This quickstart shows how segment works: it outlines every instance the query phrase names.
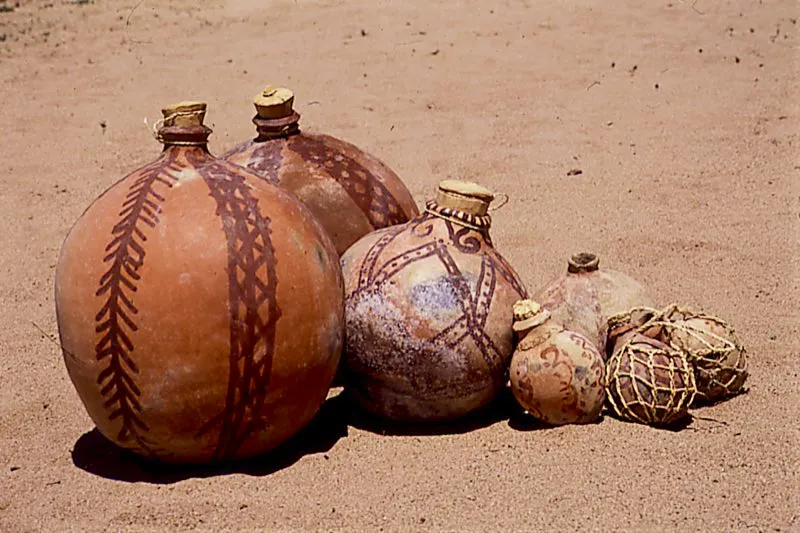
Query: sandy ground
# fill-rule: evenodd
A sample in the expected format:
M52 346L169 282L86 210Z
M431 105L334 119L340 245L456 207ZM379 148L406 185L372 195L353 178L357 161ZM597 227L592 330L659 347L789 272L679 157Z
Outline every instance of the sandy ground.
M0 12L0 67L2 75L0 207L0 527L3 531L108 530L611 530L800 531L798 330L800 205L798 4L791 0L737 0L425 2L110 0L87 2L21 0L13 11ZM208 100L213 152L218 154L253 133L251 98L267 81L293 87L304 126L348 139L381 157L403 177L420 204L446 176L475 180L512 198L495 216L494 241L533 290L562 271L569 253L586 250L600 253L603 265L626 271L646 283L661 303L680 302L713 311L735 323L751 353L750 393L720 405L695 411L691 425L676 433L606 419L597 425L540 430L497 413L430 435L384 435L359 422L340 401L330 401L314 424L283 450L239 467L220 470L152 470L122 459L96 434L67 376L55 338L53 274L59 248L69 226L101 191L128 171L152 159L159 149L142 120L158 118L161 106L182 99Z

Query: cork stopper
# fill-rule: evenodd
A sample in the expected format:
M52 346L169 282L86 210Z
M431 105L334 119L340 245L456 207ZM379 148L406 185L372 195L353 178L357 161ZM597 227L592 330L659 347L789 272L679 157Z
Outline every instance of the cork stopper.
M206 102L194 101L184 101L169 105L162 110L163 122L163 127L172 127L187 128L203 126L203 122L205 117L207 106Z
M269 85L253 99L259 117L263 119L278 119L293 116L293 108L294 96L291 90L285 88L275 87Z
M599 267L599 258L596 254L584 252L572 255L568 261L568 273L584 273L596 271Z
M486 188L471 182L456 180L444 180L439 183L436 200L437 204L442 207L464 212L469 215L482 216L487 214L489 205L494 198L494 194Z
M513 309L514 322L512 327L514 331L526 331L542 324L550 318L550 313L539 304L531 299L526 299L515 302Z

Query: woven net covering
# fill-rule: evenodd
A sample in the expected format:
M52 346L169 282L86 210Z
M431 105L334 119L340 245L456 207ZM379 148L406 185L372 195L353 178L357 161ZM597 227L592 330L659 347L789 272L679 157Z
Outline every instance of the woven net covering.
M641 326L645 324L661 313L658 309L647 307L635 307L627 311L612 315L608 319L608 347L609 353L613 348L616 340L625 335L636 330Z
M685 417L696 393L695 376L685 354L647 336L637 334L630 337L609 359L606 369L606 384L608 400L616 414L622 418L639 423L659 426L673 424Z
M674 349L685 352L694 369L699 398L708 401L716 401L736 394L741 391L748 375L746 350L729 324L718 317L688 310L675 305L668 307L650 321L651 325L661 328L660 339Z

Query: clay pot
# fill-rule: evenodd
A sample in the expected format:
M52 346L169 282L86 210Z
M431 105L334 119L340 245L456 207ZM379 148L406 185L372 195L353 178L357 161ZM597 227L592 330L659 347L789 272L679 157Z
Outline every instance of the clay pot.
M313 217L292 195L237 166L210 156L205 145L211 130L202 125L206 104L185 102L164 109L163 125L157 133L165 148L158 159L123 178L95 200L67 234L57 266L55 292L59 330L67 371L92 420L109 440L140 455L169 462L200 462L253 456L277 446L309 422L324 401L339 361L343 335L343 284L334 245Z
M342 257L346 297L346 340L345 359L347 387L363 408L381 417L394 420L419 422L455 419L485 406L505 384L506 369L513 351L512 306L515 301L526 296L526 290L515 271L494 248L489 235L490 218L486 211L494 195L476 184L448 180L440 183L437 199L428 202L426 210L406 224L376 231L358 241Z
M657 338L661 331L658 327L652 325L645 328L641 327L646 324L651 323L655 316L660 316L660 311L650 307L634 307L629 310L612 315L608 318L607 347L606 353L612 354L632 336L638 333L643 334L652 338Z
M512 393L520 405L532 416L550 425L576 424L592 422L600 415L605 399L603 357L586 337L578 333L566 330L560 325L552 321L549 313L532 300L520 300L514 307L514 328L520 340L510 362L510 377Z
M551 313L553 320L568 329L582 334L587 337L605 358L608 354L606 350L606 339L609 317L637 306L653 306L652 301L640 284L629 276L620 272L599 268L599 259L595 254L587 253L574 254L569 260L567 273L540 289L532 298Z
M281 187L295 194L317 218L332 238L337 251L340 255L356 241L373 230L406 222L419 212L409 191L397 175L382 162L351 144L327 135L300 131L298 124L300 115L292 109L294 97L290 90L269 87L255 98L257 114L253 120L257 129L257 137L235 147L223 156L227 160L245 167L269 181L278 183Z
M684 352L694 370L698 393L697 399L709 403L718 401L737 394L741 391L748 376L746 351L732 327L721 318L672 305L659 312L655 313L638 328L646 335L658 339L672 348ZM635 323L644 321L640 318L629 321Z
M617 339L617 347L607 363L606 372L607 397L612 408L619 417L629 421L656 426L663 426L675 424L685 418L696 393L694 373L684 353L673 349L655 339L633 331Z

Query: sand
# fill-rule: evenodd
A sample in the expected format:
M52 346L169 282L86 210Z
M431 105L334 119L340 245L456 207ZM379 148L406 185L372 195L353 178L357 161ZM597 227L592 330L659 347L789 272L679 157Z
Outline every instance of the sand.
M798 330L800 206L798 4L791 0L739 0L427 2L97 0L93 2L22 0L12 12L0 12L0 67L2 74L0 192L0 529L7 531L327 530L800 531ZM268 81L292 87L303 126L350 140L383 159L403 177L420 206L444 177L474 180L511 198L494 216L494 242L533 290L562 272L571 253L590 250L601 255L601 265L627 272L645 283L662 304L677 302L718 313L735 324L752 356L748 394L698 411L682 431L665 431L606 418L598 425L544 429L508 418L506 410L434 434L384 435L352 416L342 401L330 400L314 424L283 450L236 468L155 470L125 461L95 431L68 379L58 346L53 301L53 272L62 238L92 199L128 171L151 160L160 149L142 120L157 120L162 106L183 99L207 99L214 154L253 134L251 98Z

